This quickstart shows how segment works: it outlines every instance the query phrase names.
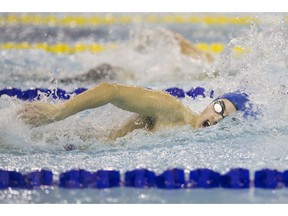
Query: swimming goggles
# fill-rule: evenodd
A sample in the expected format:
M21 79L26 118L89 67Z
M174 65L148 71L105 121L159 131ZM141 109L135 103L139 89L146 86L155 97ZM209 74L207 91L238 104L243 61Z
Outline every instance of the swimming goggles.
M213 106L213 108L216 113L221 115L223 119L224 118L226 117L223 115L225 110L225 105L223 101L216 101Z

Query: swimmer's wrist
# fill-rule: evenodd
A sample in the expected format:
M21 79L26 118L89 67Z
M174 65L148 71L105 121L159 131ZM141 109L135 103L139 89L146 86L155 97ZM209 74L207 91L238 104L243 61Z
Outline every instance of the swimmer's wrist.
M55 118L56 121L63 120L76 113L77 113L77 110L75 110L75 106L72 105L67 103L61 103L63 104L59 104L57 108L58 109L58 113L57 111Z
M59 104L57 107L57 112L54 118L54 120L59 121L64 119L68 117L70 115L67 115L65 111L66 111L65 105L63 104Z

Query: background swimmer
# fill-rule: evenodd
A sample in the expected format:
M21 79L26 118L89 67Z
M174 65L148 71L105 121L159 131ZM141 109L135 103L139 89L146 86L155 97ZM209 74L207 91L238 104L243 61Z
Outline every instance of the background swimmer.
M159 29L146 30L139 36L137 36L137 40L127 43L133 43L132 47L138 52L143 53L147 52L151 50L157 49L157 44L159 40L161 40L166 43L175 43L179 48L180 53L185 56L190 58L195 61L199 61L203 63L210 63L214 62L213 56L208 52L203 51L199 49L186 39L180 34L166 29L159 28ZM106 62L96 66L85 73L75 76L69 77L65 77L57 79L60 83L85 82L88 83L99 83L105 81L117 81L119 82L129 80L133 80L137 79L134 72L125 68Z
M162 128L176 126L190 125L193 129L203 128L217 123L227 116L239 110L244 112L248 109L245 105L249 100L248 95L240 92L230 93L222 96L215 100L199 115L195 114L192 110L183 105L181 101L166 92L157 90L152 90L140 87L117 84L105 83L101 83L93 88L80 94L65 102L60 104L54 104L43 102L28 103L19 111L18 115L24 122L33 126L37 126L62 120L82 111L103 106L109 103L121 109L135 113L135 115L121 128L111 133L109 138L115 140L116 138L124 136L128 133L136 129L143 128L152 132Z

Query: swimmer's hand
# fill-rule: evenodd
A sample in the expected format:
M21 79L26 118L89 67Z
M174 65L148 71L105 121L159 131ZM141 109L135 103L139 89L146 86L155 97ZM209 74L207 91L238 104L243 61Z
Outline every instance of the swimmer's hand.
M17 113L19 118L22 119L25 123L36 127L44 124L48 124L55 121L61 120L61 107L60 105L56 105L44 102L33 102L31 103L26 103Z

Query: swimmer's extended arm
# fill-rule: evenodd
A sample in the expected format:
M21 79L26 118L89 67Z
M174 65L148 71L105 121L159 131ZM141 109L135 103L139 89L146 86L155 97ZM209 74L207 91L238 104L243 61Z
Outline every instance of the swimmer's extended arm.
M102 83L93 88L80 94L61 104L54 105L42 102L28 103L20 112L20 117L29 124L36 126L61 120L84 110L100 107L108 103L110 103L121 109L162 120L171 122L184 121L185 116L189 116L189 118L196 118L179 100L165 92L146 89L146 88L116 84Z
M195 59L200 59L203 61L213 62L214 60L213 56L209 53L201 50L199 49L190 42L187 40L181 35L175 32L174 33L174 37L179 43L181 50L182 54L189 56Z

